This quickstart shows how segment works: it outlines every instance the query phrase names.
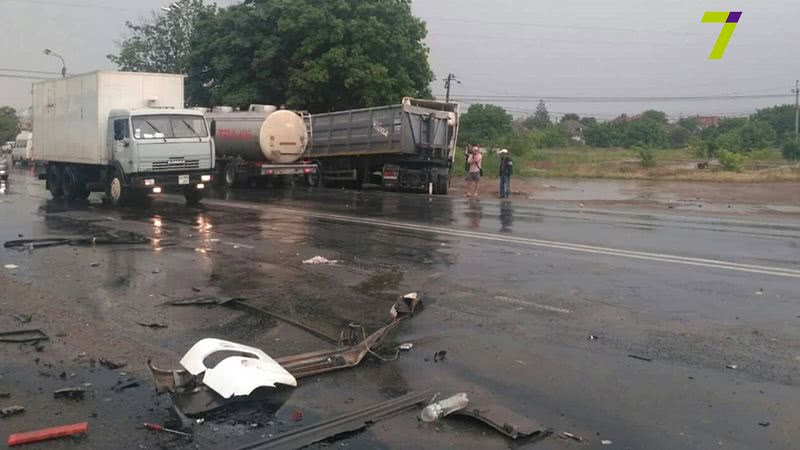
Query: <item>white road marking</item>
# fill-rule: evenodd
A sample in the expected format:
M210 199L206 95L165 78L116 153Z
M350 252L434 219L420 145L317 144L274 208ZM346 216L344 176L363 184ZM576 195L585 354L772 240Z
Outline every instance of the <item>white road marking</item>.
M369 225L392 229L432 233L442 235L452 236L515 244L521 244L538 247L559 249L563 250L677 264L775 276L795 278L800 278L800 270L769 266L746 264L718 260L657 253L634 251L597 246L503 235L490 233L459 230L449 228L396 222L386 220L361 217L355 217L329 213L324 213L280 207L275 207L243 202L205 200L206 204L250 209L273 212L362 225Z
M541 304L534 302L502 296L495 296L494 299L500 301L519 305L523 305L527 306L541 309L546 310L552 312L556 312L566 314L572 313L567 309Z

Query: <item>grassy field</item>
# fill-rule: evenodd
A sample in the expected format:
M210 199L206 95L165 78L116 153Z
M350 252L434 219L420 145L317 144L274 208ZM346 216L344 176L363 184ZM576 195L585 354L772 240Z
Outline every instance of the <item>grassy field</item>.
M698 169L697 163L703 161L687 149L667 150L655 150L655 167L643 168L637 150L618 148L603 149L599 148L578 147L571 148L537 149L531 154L523 156L514 155L515 176L525 178L536 176L580 178L653 179L672 180L711 181L800 181L800 168L797 163L784 160L777 149L758 150L749 154L741 172L727 172L714 165L705 169ZM484 176L497 177L499 159L496 154L488 153L484 155ZM464 173L464 154L457 154L453 174L461 177Z

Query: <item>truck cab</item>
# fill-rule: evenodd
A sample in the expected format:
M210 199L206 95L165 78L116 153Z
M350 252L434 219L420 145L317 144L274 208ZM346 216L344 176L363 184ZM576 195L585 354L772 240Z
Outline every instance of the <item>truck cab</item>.
M28 131L24 131L17 135L12 152L12 159L14 163L27 164L33 160L32 148L33 149L32 133Z
M132 193L158 193L177 190L183 190L191 204L190 196L202 197L201 192L209 186L214 165L214 144L208 132L208 127L202 112L186 109L141 109L137 110L111 110L108 123L108 139L109 153L114 164L123 175L119 186L111 187L125 189ZM110 192L113 201L117 192Z

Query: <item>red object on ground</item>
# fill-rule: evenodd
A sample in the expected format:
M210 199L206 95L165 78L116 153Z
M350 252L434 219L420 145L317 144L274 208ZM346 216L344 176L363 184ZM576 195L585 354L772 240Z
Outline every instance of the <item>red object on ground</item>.
M38 442L64 437L87 433L88 431L88 422L43 429L34 431L14 434L10 435L7 442L8 446L14 446Z
M296 422L300 421L303 419L303 415L302 411L295 409L291 414L291 419Z

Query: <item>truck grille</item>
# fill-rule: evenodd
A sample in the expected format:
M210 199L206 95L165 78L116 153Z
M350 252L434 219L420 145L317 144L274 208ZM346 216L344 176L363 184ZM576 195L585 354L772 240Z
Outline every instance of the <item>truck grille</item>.
M185 169L198 169L200 165L200 160L186 160L182 159L173 159L162 161L154 161L152 164L152 171L163 171Z

